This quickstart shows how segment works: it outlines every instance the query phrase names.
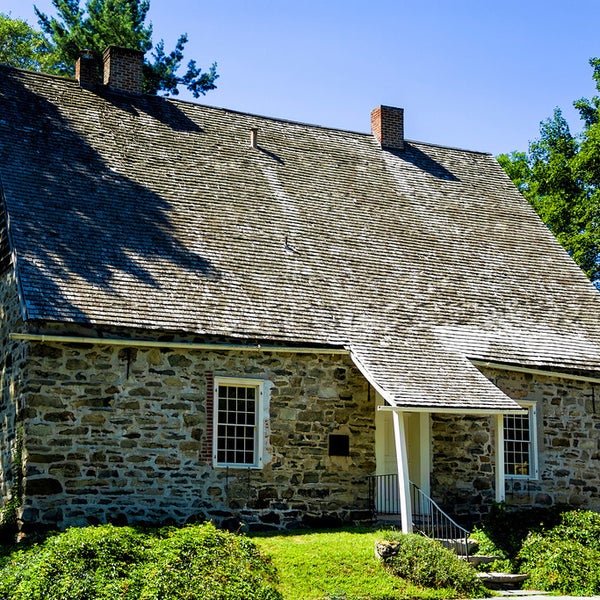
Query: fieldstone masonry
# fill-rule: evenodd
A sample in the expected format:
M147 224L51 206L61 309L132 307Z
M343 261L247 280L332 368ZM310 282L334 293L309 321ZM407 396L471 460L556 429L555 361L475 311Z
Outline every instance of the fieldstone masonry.
M25 436L25 501L22 522L63 526L102 522L183 522L193 519L211 519L218 523L236 524L240 521L252 527L278 528L303 524L365 520L369 518L367 475L375 470L373 408L367 401L367 384L347 357L246 352L127 348L97 345L31 343L27 373ZM271 380L270 417L275 426L270 433L269 462L261 469L213 468L206 449L212 447L212 422L207 417L206 397L213 375L260 378ZM328 434L344 433L350 436L350 457L328 457Z
M22 395L24 367L27 359L27 346L9 340L9 333L18 329L22 323L16 283L13 271L0 278L0 430L0 508L17 500L16 495L21 493L22 466L17 459L21 451L22 438L20 425L24 408Z
M446 510L451 514L462 515L479 514L491 506L495 497L494 455L493 440L491 429L492 422L489 418L473 416L433 414L431 420L432 432L432 464L431 485L432 497Z
M506 479L506 503L525 507L558 504L566 504L600 510L600 401L595 399L596 391L591 383L540 375L535 375L487 368L481 371L503 391L516 400L533 401L537 405L538 479ZM494 481L495 468L493 423L490 418L464 416L432 415L433 458L432 489L434 498L439 499L447 509L456 514L479 514L487 512L495 498Z
M288 528L303 525L328 525L369 520L368 476L375 471L375 407L367 383L347 356L273 352L213 351L83 344L42 343L10 340L9 333L23 329L15 279L10 272L0 281L0 340L2 355L0 490L4 507L19 495L21 528L36 526L62 527L100 522L182 522L206 518L235 528L241 522L252 528ZM591 383L487 368L481 371L511 398L536 402L540 476L536 480L507 479L506 503L530 506L564 503L600 510L600 402ZM474 516L487 512L495 498L494 426L490 417L433 414L432 419L432 497L453 514ZM215 376L247 377L271 382L265 467L258 469L213 468L212 461L212 418L210 397ZM329 435L349 435L350 456L328 456ZM22 461L17 461L19 440L22 445Z

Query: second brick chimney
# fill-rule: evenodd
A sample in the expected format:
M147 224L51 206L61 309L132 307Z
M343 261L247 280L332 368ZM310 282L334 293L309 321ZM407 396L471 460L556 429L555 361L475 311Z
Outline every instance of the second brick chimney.
M115 46L110 46L103 52L103 83L112 89L124 92L142 94L142 77L143 57L144 53L141 51Z
M385 106L380 106L371 111L371 129L373 134L383 148L387 149L404 150L404 110L400 108Z
M83 50L75 65L75 76L82 87L89 88L95 87L98 83L98 65L92 52L88 50Z

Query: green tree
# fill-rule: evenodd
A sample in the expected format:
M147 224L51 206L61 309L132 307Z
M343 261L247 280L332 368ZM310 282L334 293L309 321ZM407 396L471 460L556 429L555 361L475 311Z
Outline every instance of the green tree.
M178 72L184 57L183 52L188 39L186 33L180 36L173 51L166 53L163 39L153 47L151 23L145 24L150 4L149 0L87 0L84 7L80 7L80 0L51 0L57 12L56 16L49 16L34 8L47 44L52 47L57 70L64 75L74 75L74 65L82 50L91 51L99 58L106 47L114 45L136 49L151 54L152 60L144 59L144 92L151 94L163 93L177 95L179 85L184 85L197 97L216 87L215 82L218 76L214 62L207 72L202 72L194 60L188 62L186 72L180 76Z
M527 152L516 152L500 155L498 160L509 176L571 256L596 285L600 285L600 98L596 96L590 99L581 99L574 102L583 122L583 129L580 135L574 137L559 108L555 110L553 116L540 124L540 138L531 143ZM593 77L600 92L600 59L594 58L589 61L594 70Z
M33 70L46 70L50 71L54 70L52 47L48 43L42 33L33 29L26 21L19 19L12 19L7 15L0 12L0 64L4 64L18 68Z

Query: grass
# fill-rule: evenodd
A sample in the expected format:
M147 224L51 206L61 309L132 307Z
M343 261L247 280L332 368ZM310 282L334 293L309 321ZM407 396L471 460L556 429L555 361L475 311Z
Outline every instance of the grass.
M454 590L419 588L393 576L384 570L374 553L375 540L385 538L385 531L365 528L348 528L332 531L301 531L279 534L253 534L252 539L262 550L270 554L278 571L280 580L280 590L286 600L375 600L412 599L437 600L456 597Z

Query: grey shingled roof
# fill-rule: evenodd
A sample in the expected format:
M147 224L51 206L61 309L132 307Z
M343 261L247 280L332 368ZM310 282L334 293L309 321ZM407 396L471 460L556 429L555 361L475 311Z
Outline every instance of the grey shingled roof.
M558 369L600 370L600 296L533 213L491 155L410 142L403 152L382 150L371 135L318 127L159 98L121 95L83 89L74 81L0 67L0 179L10 222L10 234L27 319L187 332L199 335L318 344L342 344L390 401L405 406L510 410L516 406L472 366L468 358ZM258 149L249 148L249 129L258 127Z

